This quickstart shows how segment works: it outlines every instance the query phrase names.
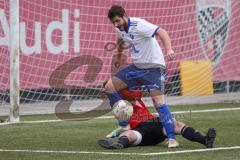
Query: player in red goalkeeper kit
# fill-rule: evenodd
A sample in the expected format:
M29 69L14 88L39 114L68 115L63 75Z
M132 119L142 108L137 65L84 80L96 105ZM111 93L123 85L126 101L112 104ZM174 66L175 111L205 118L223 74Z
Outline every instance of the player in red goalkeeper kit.
M107 137L111 138L119 136L117 141L113 141L109 139L102 139L98 141L99 145L105 148L110 149L119 149L126 148L130 146L142 146L155 145L160 143L167 139L166 132L162 125L161 120L157 116L150 113L141 98L141 91L129 91L128 89L124 89L119 92L122 98L127 101L131 102L133 108L133 112L131 116L128 120L128 127L118 129L110 133ZM192 127L187 126L182 122L174 119L174 130L175 134L181 134L185 138L191 141L200 143L201 144L208 148L212 148L213 146L216 135L216 131L213 127L209 129L206 135L203 135ZM119 120L120 117L115 116Z

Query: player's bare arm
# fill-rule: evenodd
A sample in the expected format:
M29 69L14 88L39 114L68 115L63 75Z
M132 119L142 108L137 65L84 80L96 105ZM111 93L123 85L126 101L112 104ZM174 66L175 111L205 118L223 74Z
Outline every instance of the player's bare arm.
M118 53L122 53L125 48L124 47L124 43L122 39L118 38L117 41L117 49Z
M162 42L164 46L166 55L167 55L170 60L174 59L175 55L175 54L172 48L171 44L171 40L168 33L167 32L167 31L162 28L160 28L156 33L156 34L160 39Z

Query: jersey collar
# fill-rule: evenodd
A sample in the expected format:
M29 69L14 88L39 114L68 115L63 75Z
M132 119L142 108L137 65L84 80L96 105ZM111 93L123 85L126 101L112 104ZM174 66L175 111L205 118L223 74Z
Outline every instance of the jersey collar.
M130 18L128 16L128 23L126 27L125 28L125 32L128 33L130 25L131 21L130 23Z

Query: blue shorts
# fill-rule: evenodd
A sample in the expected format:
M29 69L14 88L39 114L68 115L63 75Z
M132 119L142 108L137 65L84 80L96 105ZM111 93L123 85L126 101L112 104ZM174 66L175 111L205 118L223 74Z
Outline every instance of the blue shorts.
M128 88L131 90L159 90L164 93L165 77L165 68L154 68L142 69L138 68L133 64L131 64L117 72L115 76L122 80L123 82L127 84Z

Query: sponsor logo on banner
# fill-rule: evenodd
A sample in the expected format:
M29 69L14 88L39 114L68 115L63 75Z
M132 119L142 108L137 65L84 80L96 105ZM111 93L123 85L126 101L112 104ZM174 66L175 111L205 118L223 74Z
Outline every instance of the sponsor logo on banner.
M79 20L80 16L80 9L75 9L74 11L70 11L67 9L62 9L54 13L58 20L53 20L52 21L51 17L46 18L51 20L48 24L44 23L46 17L42 18L42 22L40 21L33 21L34 25L30 23L31 19L28 20L28 22L20 22L20 41L19 39L20 44L21 54L28 56L35 54L41 54L45 49L49 53L56 55L57 54L65 54L69 53L69 48L72 47L74 53L80 53L80 24ZM10 25L7 19L7 16L4 9L0 9L0 46L9 46L10 40L9 34L10 30ZM31 32L33 30L34 32L34 36L30 38L28 37ZM45 42L46 49L42 47ZM60 19L58 16L60 11L61 13ZM47 26L45 27L42 26Z
M208 59L212 61L213 65L217 65L220 61L221 58L224 53L224 49L226 45L229 29L230 25L231 13L231 0L196 0L196 10L197 18L198 32L202 50L202 52L207 60Z

